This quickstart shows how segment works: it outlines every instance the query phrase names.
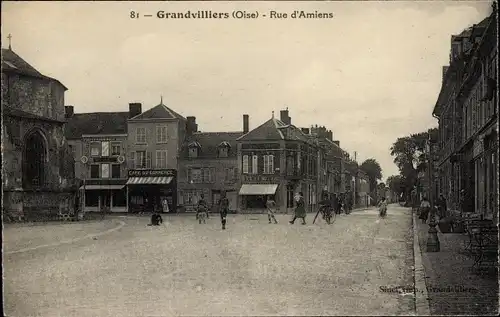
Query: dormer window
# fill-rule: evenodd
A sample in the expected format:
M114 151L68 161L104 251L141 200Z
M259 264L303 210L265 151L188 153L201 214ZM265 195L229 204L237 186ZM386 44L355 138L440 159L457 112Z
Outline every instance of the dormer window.
M231 147L229 143L225 141L222 141L218 146L218 157L223 158L227 158Z
M194 141L188 144L188 150L189 156L190 158L194 158L198 157L199 153L199 151L201 147L199 143L195 141Z

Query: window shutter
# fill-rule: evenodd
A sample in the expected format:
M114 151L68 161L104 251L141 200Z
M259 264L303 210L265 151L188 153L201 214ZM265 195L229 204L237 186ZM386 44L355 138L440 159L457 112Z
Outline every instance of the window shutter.
M152 156L151 152L147 151L149 152L146 152L146 168L152 168Z
M248 159L249 159L248 155L244 155L242 161L242 173L247 174L249 173L249 163Z
M136 164L135 163L136 157L135 153L136 154L135 152L131 152L130 155L130 159L131 163L130 164L130 168L133 168L131 169L135 168Z
M266 174L268 173L268 155L264 155L263 158L263 173Z
M213 168L208 169L210 170L210 175L209 173L210 179L210 183L214 183L215 181L215 168L211 167Z
M252 162L252 173L254 174L258 174L258 170L259 164L258 155L253 155Z
M268 160L269 162L269 174L274 174L275 169L274 168L274 155L270 155Z

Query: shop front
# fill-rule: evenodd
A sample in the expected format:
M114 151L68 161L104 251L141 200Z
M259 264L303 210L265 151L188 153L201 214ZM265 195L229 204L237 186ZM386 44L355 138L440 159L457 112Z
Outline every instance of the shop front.
M126 180L86 180L80 188L80 195L83 199L81 204L84 212L100 212L104 211L115 212L127 212L127 207Z
M269 196L275 201L277 206L279 206L282 200L277 193L280 182L279 177L258 175L243 175L243 182L239 190L240 206L242 211L253 212L265 211L267 198Z
M150 212L154 210L162 211L162 203L166 198L169 212L176 212L177 204L177 171L173 169L154 169L143 169L139 170L128 170L128 177L127 186L128 196L129 212L147 211Z

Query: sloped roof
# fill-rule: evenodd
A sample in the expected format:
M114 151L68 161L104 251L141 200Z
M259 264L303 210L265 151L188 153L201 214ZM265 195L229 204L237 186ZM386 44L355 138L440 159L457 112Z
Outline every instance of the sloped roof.
M136 116L129 120L155 119L177 119L186 120L186 118L169 108L162 103L161 103L156 106Z
M181 151L181 157L188 158L188 145L196 142L200 147L198 158L218 158L218 147L225 142L230 146L230 150L228 154L229 157L235 157L237 153L237 141L235 141L245 133L242 132L196 132L189 136L188 136L183 144Z
M67 139L78 139L84 134L127 134L127 120L130 112L97 112L95 113L86 113L74 114L68 121L65 127L65 135Z
M281 140L285 138L278 128L287 126L282 121L274 118L272 118L262 124L239 138L238 141L269 140Z
M2 109L2 113L6 116L17 117L26 119L39 120L51 122L56 122L63 123L67 121L58 120L34 114L17 109L7 106L4 105Z
M57 82L62 85L66 90L67 88L58 80L42 74L22 58L10 49L4 49L2 48L1 52L2 52L1 56L2 60L2 72L4 71L37 78L46 79L52 80Z

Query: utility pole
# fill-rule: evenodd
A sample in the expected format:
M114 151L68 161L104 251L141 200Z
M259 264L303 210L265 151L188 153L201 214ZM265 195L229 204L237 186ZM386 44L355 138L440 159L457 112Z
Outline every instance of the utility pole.
M358 167L356 167L356 168L354 179L354 184L352 194L353 197L352 198L355 206L357 202L356 200L356 196L358 176ZM356 162L356 166L357 166L357 152L355 150L354 153L354 161Z

